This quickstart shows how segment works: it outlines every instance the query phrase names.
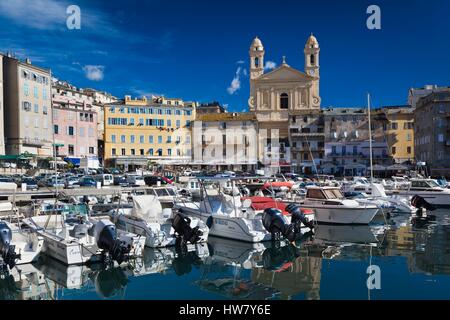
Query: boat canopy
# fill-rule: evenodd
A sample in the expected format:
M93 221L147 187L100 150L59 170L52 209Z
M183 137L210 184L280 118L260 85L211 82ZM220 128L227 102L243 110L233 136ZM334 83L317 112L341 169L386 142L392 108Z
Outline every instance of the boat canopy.
M162 207L160 202L157 196L151 195L132 195L133 203L133 209L131 215L137 218L142 219L146 221L150 220L154 220L162 217Z

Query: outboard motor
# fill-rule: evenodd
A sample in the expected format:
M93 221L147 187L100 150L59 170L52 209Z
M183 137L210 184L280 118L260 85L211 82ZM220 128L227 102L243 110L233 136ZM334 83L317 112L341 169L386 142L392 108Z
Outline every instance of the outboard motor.
M292 203L288 205L287 205L285 209L287 212L291 214L291 224L294 224L295 228L296 233L300 232L302 223L306 226L312 230L314 229L314 223L308 220L303 213L298 205Z
M296 232L294 224L288 224L286 220L282 214L281 210L276 209L272 208L268 208L264 210L262 219L264 228L269 232L270 232L272 236L272 240L279 241L282 235L290 241L294 241L296 237Z
M0 251L4 266L4 267L8 266L11 270L15 265L16 259L20 259L20 254L15 254L15 246L11 244L12 236L12 232L8 225L4 222L0 221Z
M130 245L126 245L117 238L117 231L115 225L111 221L107 220L100 220L89 230L89 234L94 237L95 237L98 247L104 251L113 261L117 261L120 265L124 261L128 259L128 255L132 249Z
M423 197L416 195L411 199L411 205L419 209L423 209L424 208L427 210L432 211L436 209L433 205L426 201Z
M196 244L201 238L203 234L199 227L192 228L190 225L191 219L187 217L180 213L177 213L174 217L172 221L172 226L176 234L181 238L181 242L185 244L189 242L192 244Z

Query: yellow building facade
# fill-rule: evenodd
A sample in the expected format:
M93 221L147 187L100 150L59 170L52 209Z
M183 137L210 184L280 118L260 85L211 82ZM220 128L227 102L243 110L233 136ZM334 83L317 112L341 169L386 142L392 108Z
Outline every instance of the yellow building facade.
M393 158L396 163L401 163L407 161L414 161L415 157L414 152L414 116L413 109L408 107L395 107L393 108L387 107L382 109L382 112L386 115L387 123L386 132L389 149L389 155Z
M126 95L124 100L105 105L104 114L105 128L104 132L105 150L105 162L107 166L118 166L129 170L130 166L137 167L145 167L150 161L158 164L177 165L189 164L191 158L191 123L195 118L195 103L187 103L180 99L151 98L133 99Z

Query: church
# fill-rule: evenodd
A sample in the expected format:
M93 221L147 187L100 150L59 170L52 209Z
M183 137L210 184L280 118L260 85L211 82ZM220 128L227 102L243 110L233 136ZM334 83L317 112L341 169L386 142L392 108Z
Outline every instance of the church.
M259 146L258 157L260 162L275 168L282 168L282 171L297 171L308 172L313 171L313 167L317 165L323 157L324 138L323 127L323 118L320 111L321 100L319 91L320 79L319 55L320 49L317 39L312 35L307 39L304 49L304 72L289 66L284 56L280 66L265 74L264 61L265 50L261 40L257 36L253 41L249 49L250 63L250 96L248 102L250 112L255 113L259 126Z

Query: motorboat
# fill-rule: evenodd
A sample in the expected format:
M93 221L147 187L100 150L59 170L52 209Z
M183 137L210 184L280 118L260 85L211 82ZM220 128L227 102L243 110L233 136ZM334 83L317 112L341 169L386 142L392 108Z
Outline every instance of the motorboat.
M409 187L405 189L395 189L388 193L390 194L400 196L416 196L416 195L421 197L430 204L436 206L450 206L450 189L446 188L442 188L434 179L411 179Z
M22 222L38 235L44 238L44 243L42 251L46 254L68 265L99 262L120 264L131 257L141 255L145 244L145 237L116 229L113 223L108 219L97 219L90 217L86 206L77 206L70 204L60 204L57 211L53 214L35 216L23 219Z
M303 208L314 209L316 221L323 223L342 224L369 224L380 209L377 205L369 203L361 203L355 200L345 199L339 187L324 187L313 186L308 187L306 197L302 204Z
M209 246L205 243L198 243L196 244L187 244L184 248L171 246L172 247L150 248L146 248L144 255L140 258L133 261L134 263L131 271L133 276L140 276L152 274L175 272L175 274L180 275L186 274L190 272L193 266L199 266L203 264L206 259L210 256Z
M0 270L12 269L15 265L27 264L35 261L42 250L44 242L44 238L41 236L25 228L21 228L19 224L9 222L4 220L0 220Z
M200 201L196 202L191 200L181 200L175 203L174 208L185 215L198 218L205 222L210 229L210 235L231 239L249 242L258 242L272 240L273 232L267 230L267 226L263 222L264 213L256 212L251 206L253 202L249 199L241 200L241 196L238 189L235 185L235 181L244 179L237 177L197 177L201 187L201 194ZM285 226L291 224L291 216L282 216L281 211L279 216L272 211L274 219L271 221L277 221ZM217 188L205 188L205 181L210 181L217 182ZM232 184L230 195L225 192L229 187L223 188L230 179ZM308 216L301 226L305 227L307 223L311 229L311 218Z
M125 214L119 210L112 212L111 217L118 229L140 235L146 238L146 246L155 248L176 245L178 239L182 242L194 244L200 242L206 242L209 233L209 229L201 219L192 217L193 218L185 217L182 213L175 212L170 208L163 209L158 197L154 195L132 195L132 208L131 213Z

